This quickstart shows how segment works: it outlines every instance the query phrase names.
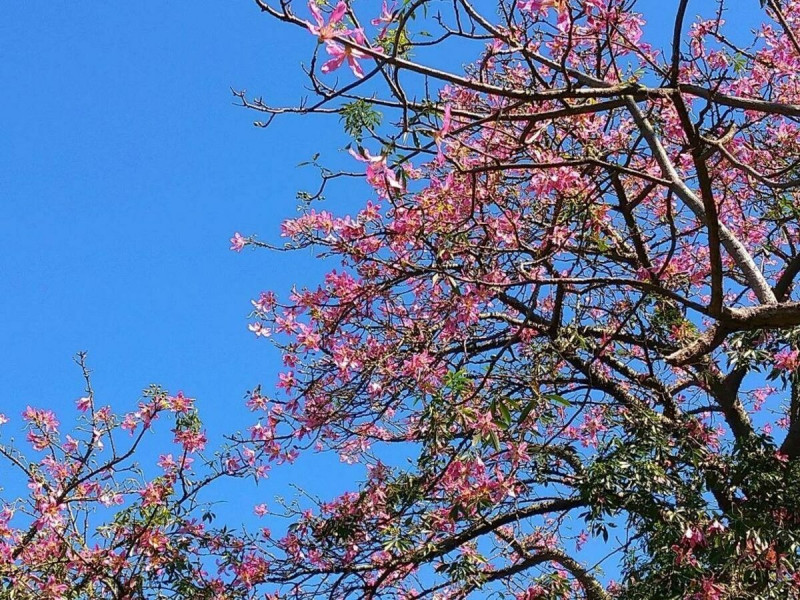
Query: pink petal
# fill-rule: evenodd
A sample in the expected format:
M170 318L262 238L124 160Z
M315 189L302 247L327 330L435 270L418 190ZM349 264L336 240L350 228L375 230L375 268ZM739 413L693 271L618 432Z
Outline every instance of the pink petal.
M443 118L442 127L440 132L442 136L450 132L451 125L451 106L449 103L445 108Z
M345 48L340 44L336 42L331 41L327 41L325 44L326 50L328 54L334 57L338 57L343 56L346 54Z
M362 29L358 28L353 30L351 34L355 42L360 45L365 46L367 41Z
M329 23L337 23L341 21L347 9L347 5L341 0L340 1L333 10Z
M321 69L322 72L327 74L339 68L343 64L345 57L344 53L340 55L335 57L324 63Z
M317 23L321 27L324 23L324 19L322 14L315 2L312 0L308 3L309 9Z
M571 23L570 15L568 10L564 10L559 12L557 22L557 29L563 33L567 33L570 29Z
M397 189L403 189L402 183L398 179L395 174L392 170L387 168L384 172L384 174L389 185Z
M351 147L348 151L355 159L361 162L367 162L367 160L361 154L357 152L352 148Z
M354 75L359 78L364 78L364 73L360 65L357 61L352 55L348 55L347 58L348 63Z

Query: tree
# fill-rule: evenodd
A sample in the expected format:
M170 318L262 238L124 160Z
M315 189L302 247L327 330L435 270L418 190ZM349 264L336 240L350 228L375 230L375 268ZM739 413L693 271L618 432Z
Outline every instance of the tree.
M294 290L285 299L267 291L254 301L252 332L275 341L286 365L274 393L253 392L248 403L261 417L246 435L233 435L220 460L232 460L230 475L258 475L268 461L286 461L303 452L332 452L367 469L358 490L309 509L286 505L291 524L282 534L234 532L181 546L164 562L144 555L136 589L199 597L361 598L678 599L800 598L800 305L795 280L800 272L799 1L769 1L744 8L720 0L693 21L685 0L667 17L662 8L639 12L634 0L501 0L488 11L485 2L412 0L393 5L256 0L262 12L318 38L307 73L314 100L283 108L237 92L242 105L265 114L264 127L283 114L337 114L352 139L351 155L363 164L371 195L353 215L336 216L315 206L332 182L356 174L322 169L320 189L300 195L305 211L281 226L287 249L312 247L334 266L317 289ZM5 532L14 572L46 582L41 555L20 564L14 551L48 537ZM664 42L644 38L645 18L670 27ZM89 598L79 582L48 566L53 581ZM162 501L164 519L184 535L177 505ZM236 233L231 248L277 246ZM222 557L221 567L204 580L209 554ZM461 72L446 67L456 59L469 62ZM95 597L124 597L104 588Z

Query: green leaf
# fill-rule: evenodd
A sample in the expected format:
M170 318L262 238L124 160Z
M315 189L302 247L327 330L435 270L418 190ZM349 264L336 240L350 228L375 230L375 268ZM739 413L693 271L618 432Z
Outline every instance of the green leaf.
M496 405L497 411L497 419L502 427L506 430L512 423L512 418L509 409L505 403L501 402Z
M545 397L550 400L562 406L566 407L570 407L572 406L570 402L562 396L557 394L546 394Z
M523 423L528 417L537 403L537 399L533 399L524 407L520 414L518 423Z
M379 111L375 110L369 102L362 99L344 105L340 110L340 120L344 122L344 128L346 133L351 137L358 142L362 141L364 135L364 131L374 129L379 126L382 120L382 115Z
M495 450L499 452L501 450L500 441L498 435L496 431L492 431L490 434L490 440Z

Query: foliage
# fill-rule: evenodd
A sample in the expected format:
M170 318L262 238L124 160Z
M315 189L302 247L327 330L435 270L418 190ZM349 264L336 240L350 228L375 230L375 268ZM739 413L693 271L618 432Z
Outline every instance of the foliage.
M381 113L376 110L367 102L361 99L359 99L344 105L340 110L341 117L346 133L359 142L363 140L364 130L373 131L381 124Z

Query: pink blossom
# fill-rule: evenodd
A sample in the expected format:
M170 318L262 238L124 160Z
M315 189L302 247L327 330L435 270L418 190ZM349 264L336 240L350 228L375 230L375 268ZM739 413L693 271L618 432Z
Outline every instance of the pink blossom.
M444 158L443 143L445 138L450 132L452 127L451 104L448 103L445 107L442 118L442 126L434 135L434 139L438 150L436 160L437 164L444 164Z
M800 366L800 351L796 350L790 350L786 347L775 355L774 360L775 368L780 370L789 371L793 371Z
M207 439L204 432L197 431L193 431L189 429L185 429L181 430L175 430L174 435L174 441L181 444L186 452L196 452L201 451L204 449Z
M279 380L277 387L287 390L285 392L289 392L296 386L296 381L293 372L289 371L290 372L282 372L278 374Z
M124 498L122 494L115 492L110 492L108 491L101 494L98 498L99 502L104 506L108 507L121 504L124 502Z
M570 30L571 22L569 7L566 0L525 0L518 3L520 10L527 11L534 15L538 15L546 11L550 8L555 8L557 11L557 20L556 27L560 32L565 33Z
M166 494L166 490L160 485L153 483L148 483L143 489L139 490L139 493L142 498L142 506L154 506L162 503Z
M537 14L552 7L557 9L560 12L566 10L566 4L565 0L521 0L518 4L519 9L533 14Z
M438 134L442 137L450 133L451 127L452 118L451 114L452 108L451 104L447 104L445 107L442 120L442 126Z
M29 406L23 412L23 419L40 428L43 432L50 433L57 433L57 430L59 423L53 411L41 409L35 409Z
M376 18L371 21L372 26L381 27L379 35L383 36L394 18L395 7L394 3L390 8L385 0L383 0L381 14Z
M521 0L518 4L518 8L523 11L534 13L538 13L545 7L550 5L550 0Z
M705 544L705 537L702 531L698 528L689 526L686 530L683 536L683 541L689 548L693 548Z
M589 539L589 535L587 531L584 530L580 532L576 541L576 548L579 552L585 545Z
M238 458L234 456L229 456L225 461L225 470L229 473L234 473L239 470L242 466Z
M275 308L276 302L275 294L271 292L262 292L259 296L258 300L250 300L255 309L261 312L265 313Z
M78 447L78 441L69 435L67 435L66 439L62 445L62 447L66 453L73 453L77 451Z
M349 47L333 41L327 41L325 45L327 52L332 58L323 64L321 71L327 74L337 69L346 61L354 75L359 78L364 78L364 72L357 60L368 58L366 54L354 48Z
M177 413L185 413L192 409L194 402L193 398L186 397L182 391L180 391L174 396L172 396L167 399L168 404L171 410Z
M347 9L347 5L342 1L338 2L331 14L329 21L326 23L323 15L316 3L312 0L308 4L311 13L316 23L316 25L306 21L306 25L310 32L318 37L320 41L326 41L330 40L338 34L347 34L348 30L335 27L342 21Z
M374 156L366 149L361 149L361 154L350 148L349 153L359 161L367 163L367 181L377 187L382 189L388 186L399 190L403 189L403 185L399 180L394 172L387 166L387 157L382 155Z
M231 245L230 249L234 251L239 252L244 248L246 244L246 239L239 232L235 232L234 236L230 239Z
M137 428L138 422L137 416L133 413L128 413L124 418L120 426L123 430L127 430L131 436Z
M165 455L161 455L158 460L157 465L161 468L166 471L171 471L177 468L177 463L174 458L172 454L167 454Z
M69 586L65 583L61 583L56 580L54 576L50 575L48 578L42 590L48 600L67 600L68 596Z
M258 337L270 337L272 333L271 329L262 325L263 324L259 322L255 322L248 325L248 329L252 332Z
M701 592L692 596L693 600L721 600L724 598L728 597L723 588L715 583L712 577L704 577L701 582Z
M716 534L723 533L726 529L725 525L724 525L715 519L707 528L707 532L712 535Z

